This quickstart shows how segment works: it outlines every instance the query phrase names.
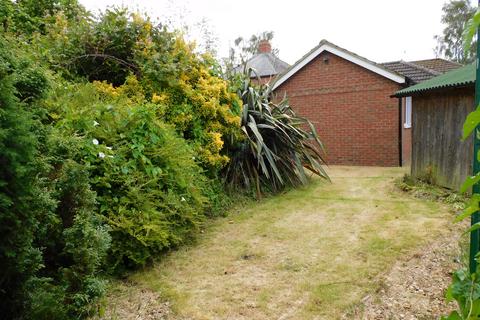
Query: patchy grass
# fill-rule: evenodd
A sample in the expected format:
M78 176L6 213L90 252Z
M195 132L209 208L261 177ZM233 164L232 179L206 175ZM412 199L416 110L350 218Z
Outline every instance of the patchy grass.
M158 305L169 303L170 313L163 315L169 319L338 319L348 310L359 303L364 296L378 289L381 284L380 278L399 258L441 235L442 230L452 222L452 214L445 204L412 197L398 190L394 183L405 171L397 168L330 167L331 183L317 180L307 188L296 190L255 203L228 217L219 219L205 231L196 244L173 252L147 270L138 272L128 278L136 285L127 290L146 291L158 294ZM122 296L112 295L110 299L116 310L122 309ZM129 318L122 312L122 318Z

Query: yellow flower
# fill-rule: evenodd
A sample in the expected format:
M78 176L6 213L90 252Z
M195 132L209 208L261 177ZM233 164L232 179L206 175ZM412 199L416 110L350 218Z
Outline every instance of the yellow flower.
M166 103L168 101L169 97L166 93L162 93L158 95L159 94L154 93L152 97L152 103L159 104Z

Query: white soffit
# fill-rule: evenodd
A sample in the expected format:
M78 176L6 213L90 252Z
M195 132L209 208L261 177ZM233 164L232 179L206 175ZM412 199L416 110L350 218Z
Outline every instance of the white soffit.
M272 88L275 89L278 87L292 76L315 58L324 51L326 51L338 56L362 67L382 76L391 80L398 83L405 83L405 77L395 73L391 72L372 63L364 60L350 53L346 52L328 44L323 44L310 54L296 64L276 81Z

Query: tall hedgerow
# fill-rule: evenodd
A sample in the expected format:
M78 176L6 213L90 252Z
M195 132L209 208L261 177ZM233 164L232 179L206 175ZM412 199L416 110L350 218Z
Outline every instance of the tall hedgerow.
M106 226L94 210L95 194L91 191L88 172L85 165L71 160L79 147L74 138L60 134L51 127L41 102L49 93L50 73L35 61L5 34L0 34L0 264L2 272L0 279L0 313L7 318L48 319L68 319L89 314L95 310L95 305L105 288L105 282L98 276L110 242Z
M23 93L17 91L15 86L18 76L16 69L18 62L12 54L10 43L0 34L0 268L2 272L0 279L0 312L6 314L19 315L22 308L26 282L41 268L41 251L33 245L38 222L39 209L43 204L42 199L37 199L36 194L40 192L35 177L38 172L34 162L37 150L37 139L32 130L33 124L33 116L25 104L21 103L18 95Z

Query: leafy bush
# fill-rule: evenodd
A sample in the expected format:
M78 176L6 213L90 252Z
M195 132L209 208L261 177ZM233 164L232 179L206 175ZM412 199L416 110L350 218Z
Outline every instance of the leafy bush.
M211 173L216 173L226 165L230 160L225 151L225 139L230 136L236 138L241 137L240 120L241 102L235 93L231 92L226 81L212 74L212 65L208 65L208 60L200 60L193 54L192 49L185 44L183 40L176 39L174 52L182 53L183 66L177 71L176 80L169 86L162 89L152 85L150 90L156 90L151 100L165 106L163 116L168 123L173 124L179 133L192 144L203 166ZM144 80L149 88L153 81ZM152 76L156 74L151 71Z
M255 86L247 76L239 88L239 95L243 101L243 105L241 129L245 135L245 139L234 141L229 149L231 160L225 171L226 179L231 188L255 188L259 197L262 188L276 192L287 186L297 186L307 183L307 173L306 168L311 172L323 178L329 178L323 168L322 146L315 129L308 119L299 117L291 108L286 99L276 104L272 100L271 91L268 85ZM250 69L247 74L251 73Z
M193 46L187 44L178 33L167 31L163 26L154 26L147 17L131 13L123 8L108 9L94 22L85 21L71 25L63 15L58 14L49 34L36 41L43 51L47 52L48 62L58 70L84 76L91 80L100 80L107 95L122 95L116 89L125 83L137 81L138 97L137 102L152 102L162 107L158 115L166 122L173 125L177 132L193 146L197 158L213 178L229 160L224 148L226 136L240 136L239 131L241 102L235 93L230 91L227 81L215 74L217 64L208 56L200 57L193 52Z
M156 254L188 240L202 222L211 207L207 195L212 195L213 182L205 177L201 168L196 162L195 153L185 140L178 136L173 128L159 120L159 116L162 112L162 106L144 101L135 78L129 78L126 84L117 88L100 83L71 86L64 89L61 85L59 90L63 92L48 102L51 117L59 119L56 125L66 136L75 136L82 141L84 147L77 159L89 165L92 185L97 194L99 212L105 217L111 228L112 242L109 265L115 270L144 264Z
M10 31L19 35L31 35L36 32L45 33L52 21L52 17L59 12L63 12L70 20L74 20L86 14L83 7L79 4L77 0L24 0L20 1L4 0L0 0L0 23L2 23L4 31Z

